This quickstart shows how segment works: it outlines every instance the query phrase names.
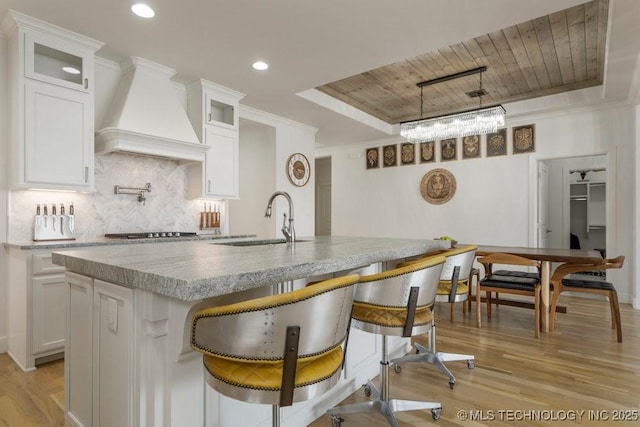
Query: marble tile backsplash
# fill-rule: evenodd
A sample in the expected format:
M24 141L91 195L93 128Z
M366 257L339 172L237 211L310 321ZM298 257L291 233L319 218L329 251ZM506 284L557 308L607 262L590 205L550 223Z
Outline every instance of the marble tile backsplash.
M64 204L67 210L70 203L74 203L76 236L77 240L100 237L107 233L155 231L198 231L199 212L203 209L203 200L187 200L187 166L171 160L116 153L95 155L95 182L96 192L87 194L68 192L38 191L12 191L10 196L8 241L28 241L33 239L33 222L37 204ZM137 202L137 195L114 195L114 185L128 187L144 187L147 183L151 183L151 192L145 194L146 203Z

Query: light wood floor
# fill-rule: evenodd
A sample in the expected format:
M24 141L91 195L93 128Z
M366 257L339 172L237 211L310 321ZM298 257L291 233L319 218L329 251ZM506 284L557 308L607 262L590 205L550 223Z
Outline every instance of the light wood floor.
M622 304L623 343L617 343L615 333L611 328L607 302L578 298L562 297L561 302L567 306L568 314L558 314L557 330L536 340L532 332L533 314L531 310L505 306L496 309L489 323L483 314L483 329L475 328L475 314L463 316L459 306L456 311L456 323L450 324L447 304L437 307L438 333L437 347L441 351L475 354L475 369L469 370L464 362L448 363L458 381L452 391L445 377L432 366L425 364L405 364L401 374L390 374L392 397L440 402L443 407L440 420L434 422L429 411L417 411L398 414L400 426L485 426L490 427L522 425L550 426L583 424L593 426L640 426L640 420L625 422L612 420L615 415L640 416L640 311ZM63 361L46 364L31 373L23 373L4 353L0 358L0 426L63 426ZM343 427L374 427L387 425L383 417L375 414L353 414L344 417ZM367 400L361 390L342 403L357 402ZM310 427L331 426L330 419L325 416L313 423ZM522 420L525 416L556 417L556 420ZM557 421L564 416L576 415L576 423ZM609 420L592 421L596 411ZM462 419L468 415L484 418L473 421Z
M0 354L0 426L18 427L45 426L64 426L63 404L64 398L64 364L62 360L41 365L36 371L25 373L17 366L7 354Z

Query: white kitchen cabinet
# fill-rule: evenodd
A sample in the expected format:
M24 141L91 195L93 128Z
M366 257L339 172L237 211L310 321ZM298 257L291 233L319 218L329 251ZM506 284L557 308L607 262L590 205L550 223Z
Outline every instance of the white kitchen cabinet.
M86 189L93 187L93 161L92 126L86 125L93 120L92 108L87 101L88 94L36 81L26 81L24 88L25 107L24 140L24 185L47 188Z
M212 127L206 127L204 142L212 148L205 154L204 173L204 183L205 187L203 193L207 196L225 198L237 198L239 194L239 173L238 168L239 146L237 132L230 130L220 129Z
M24 36L25 50L24 48L25 69L24 73L27 78L38 80L87 93L89 92L89 84L93 85L93 51L82 46L75 46L67 41L36 31L27 31Z
M9 51L11 102L10 174L12 187L63 190L92 191L94 186L94 97L93 66L94 52L104 44L14 11L9 11L2 27L9 37L10 47Z
M65 346L67 300L67 287L65 281L64 268L53 264L51 260L51 250L25 250L11 247L9 251L9 276L7 292L8 322L8 353L24 371L34 370L39 360L46 361L64 356Z
M67 287L65 278L63 273L59 274L39 276L34 276L32 280L33 290L33 349L34 355L48 353L63 352L65 343L67 298L66 297Z
M68 325L66 341L65 367L65 412L74 425L81 426L91 426L93 414L92 410L93 392L93 291L94 279L67 271L66 278L68 286Z
M212 148L206 153L204 164L190 165L188 173L190 198L202 198L233 199L239 197L239 165L238 110L239 102L245 95L216 84L203 80L199 80L187 86L188 101L187 105L189 118L201 142Z
M93 400L92 404L93 426L134 426L133 403L133 388L130 384L133 373L133 289L94 279L93 298L93 353L92 357L93 371Z
M75 426L128 426L141 425L134 421L133 405L136 400L133 395L133 365L134 361L133 346L134 333L133 320L133 289L128 288L73 273L66 272L67 296L69 307L68 315L69 329L67 337L68 345L65 360L65 413Z
M207 125L212 125L232 129L237 129L238 123L236 116L237 112L237 105L238 103L232 100L230 104L218 101L216 98L216 94L210 90L204 91L205 109L205 113L204 120Z

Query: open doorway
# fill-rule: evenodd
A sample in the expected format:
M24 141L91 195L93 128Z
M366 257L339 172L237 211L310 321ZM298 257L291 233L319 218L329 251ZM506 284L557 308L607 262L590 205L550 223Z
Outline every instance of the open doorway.
M326 235L331 235L331 173L331 157L324 157L315 159L315 236Z
M538 220L546 216L546 241L547 247L556 248L568 248L595 249L606 253L606 226L607 222L606 181L607 155L601 155L588 156L554 159L538 160L538 173L543 168L548 171L548 189L540 189L540 178L538 193ZM539 233L538 240L539 245L541 240ZM543 196L546 190L547 195Z

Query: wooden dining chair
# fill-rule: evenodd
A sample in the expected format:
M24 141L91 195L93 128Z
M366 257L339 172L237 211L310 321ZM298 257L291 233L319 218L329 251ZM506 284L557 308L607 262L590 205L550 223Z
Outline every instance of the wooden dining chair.
M617 337L617 342L622 342L622 334L619 304L616 290L613 284L596 278L592 279L576 278L566 278L567 275L584 271L600 271L608 269L620 268L624 265L625 256L619 256L615 258L605 260L600 264L581 264L565 263L556 268L550 280L553 291L550 310L551 315L549 325L549 331L555 330L556 310L559 297L561 293L566 291L600 295L604 296L609 300L611 312L611 321L612 329L616 329Z
M530 277L526 274L514 275L501 275L494 271L494 265L512 266L515 265L526 267L535 267L539 271L541 267L541 262L510 254L500 253L494 253L478 258L478 262L483 265L485 272L485 276L480 282L477 288L476 297L476 317L477 327L481 328L481 294L484 290L487 310L487 318L491 318L492 293L509 294L524 296L529 296L534 298L534 329L535 337L538 338L540 330L540 313L541 283L539 277Z
M475 267L474 266L471 270L468 281L469 293L469 297L468 297L465 305L463 305L463 313L467 312L471 313L471 306L473 301L475 301L474 282L475 277L475 286L477 287L480 280L481 280L480 273L480 269Z

